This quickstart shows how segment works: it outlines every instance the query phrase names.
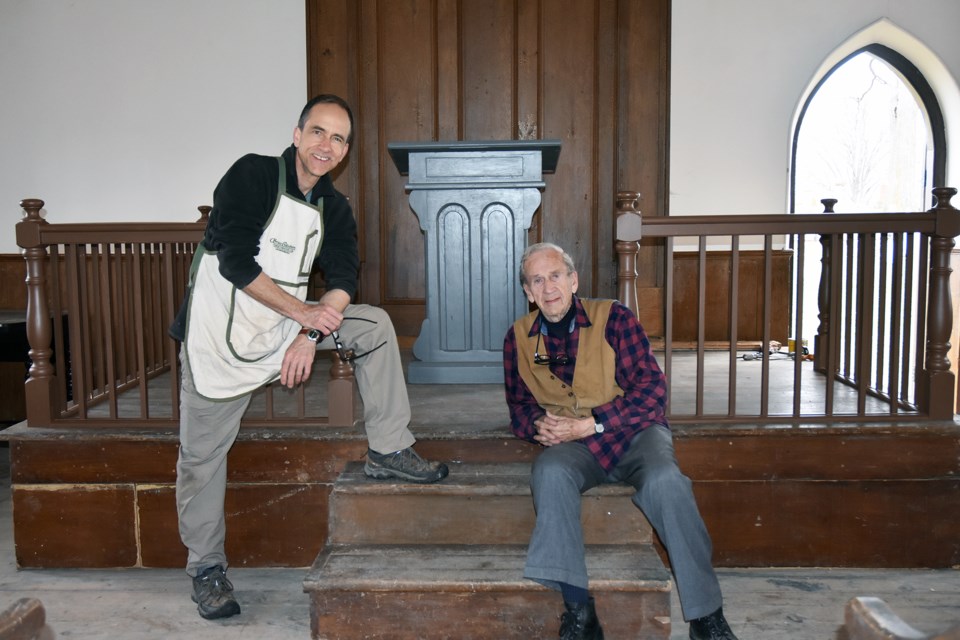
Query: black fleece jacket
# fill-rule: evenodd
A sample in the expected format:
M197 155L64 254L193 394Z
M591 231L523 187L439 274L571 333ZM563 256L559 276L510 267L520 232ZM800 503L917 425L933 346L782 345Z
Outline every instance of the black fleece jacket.
M278 161L276 157L248 154L236 161L223 177L214 191L214 201L203 240L204 247L218 256L220 274L240 290L248 285L263 271L255 259L259 252L261 236L278 197ZM310 193L310 204L316 205L323 198L323 240L315 266L323 270L327 289L342 289L352 298L356 291L359 260L356 233L356 222L347 199L335 189L330 175L323 175ZM286 166L286 194L296 199L307 201L299 190L295 166L295 148L291 145L282 153ZM184 340L189 293L168 333L177 340Z

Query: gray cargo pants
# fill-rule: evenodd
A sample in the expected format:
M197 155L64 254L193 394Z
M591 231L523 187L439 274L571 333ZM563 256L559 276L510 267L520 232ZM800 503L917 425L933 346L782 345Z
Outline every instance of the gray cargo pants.
M578 442L568 442L546 448L534 462L531 483L537 517L528 552L524 576L553 589L559 589L559 581L588 589L588 581L581 521L581 493L604 482L626 482L637 490L631 501L643 512L668 551L685 620L702 617L715 611L722 603L720 587L712 566L712 544L695 502L690 481L679 469L674 453L671 432L666 427L656 425L647 428L634 438L627 452L608 476L585 445Z
M188 550L187 573L194 577L201 569L217 564L227 566L224 544L226 531L224 508L227 472L226 457L238 434L241 419L249 404L251 394L227 401L210 400L197 394L190 372L181 355L180 438L176 491L180 537ZM377 349L354 362L357 382L364 408L364 418L369 448L380 453L390 453L412 446L416 439L409 430L410 408L395 331L388 315L380 308L367 305L347 305L339 334L344 345L359 354ZM328 336L318 345L318 349L334 349L333 340Z

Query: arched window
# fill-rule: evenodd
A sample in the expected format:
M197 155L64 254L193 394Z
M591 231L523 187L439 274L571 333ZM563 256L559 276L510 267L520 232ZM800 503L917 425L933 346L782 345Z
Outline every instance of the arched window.
M835 198L837 212L919 211L932 206L931 188L944 185L946 157L945 127L941 110L929 83L912 63L894 50L880 44L872 44L853 52L830 69L810 93L800 112L793 135L790 212L818 213L823 211L822 198ZM806 241L807 258L804 270L804 309L816 309L820 247L817 237L808 237ZM815 336L818 321L816 313L806 313L800 335Z
M916 67L896 51L879 44L873 44L854 52L839 63L820 81L803 106L794 134L790 212L820 212L822 198L836 198L841 211L911 211L931 207L930 188L944 185L946 156L943 116L930 86Z

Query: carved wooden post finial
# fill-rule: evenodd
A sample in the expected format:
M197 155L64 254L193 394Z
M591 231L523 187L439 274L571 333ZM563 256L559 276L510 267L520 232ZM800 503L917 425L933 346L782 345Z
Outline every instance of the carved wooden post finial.
M208 205L201 205L197 207L197 208L200 213L200 218L196 221L206 224L209 219L209 215L212 209L212 207Z
M639 192L629 191L619 191L617 194L617 211L634 211L639 213L639 209L638 206L640 198Z
M39 221L43 222L40 212L46 202L40 199L27 198L20 201L20 205L24 212L23 220Z
M947 209L956 210L950 202L951 198L956 195L958 191L957 188L951 187L937 187L932 189L932 191L937 200L935 208L940 209Z

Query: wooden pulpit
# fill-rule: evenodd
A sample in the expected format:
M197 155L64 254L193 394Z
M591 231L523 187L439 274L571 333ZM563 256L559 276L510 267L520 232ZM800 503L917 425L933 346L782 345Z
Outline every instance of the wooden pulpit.
M426 315L413 349L415 360L410 364L407 375L409 383L503 383L502 346L505 333L514 320L530 309L518 278L519 261L527 245L527 231L540 204L544 172L554 172L561 147L560 140L478 141L389 143L388 150L402 176L408 176L409 201L425 235Z

